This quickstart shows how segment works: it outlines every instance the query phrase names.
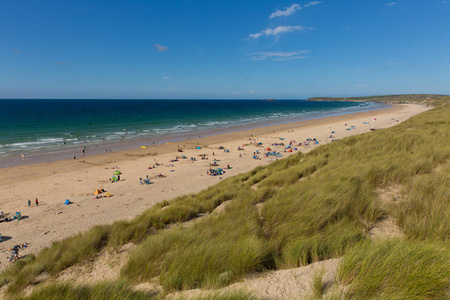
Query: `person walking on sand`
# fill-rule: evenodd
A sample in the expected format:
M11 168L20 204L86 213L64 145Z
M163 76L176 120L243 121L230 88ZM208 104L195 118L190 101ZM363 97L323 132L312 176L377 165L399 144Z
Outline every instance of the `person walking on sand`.
M38 198L36 198L35 201L36 206L40 205L39 204Z
M28 199L28 207L32 206L31 205L31 201L32 200Z

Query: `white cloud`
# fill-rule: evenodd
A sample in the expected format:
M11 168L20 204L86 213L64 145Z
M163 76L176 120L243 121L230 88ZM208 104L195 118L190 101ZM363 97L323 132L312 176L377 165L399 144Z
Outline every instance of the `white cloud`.
M274 12L270 15L270 19L272 19L276 17L287 16L289 16L293 14L297 11L303 8L298 4L293 4L289 7L286 7L282 10L278 10Z
M299 25L297 26L279 26L275 28L269 28L258 33L253 34L249 34L249 38L256 39L264 35L268 37L271 36L275 36L279 34L284 33L299 31L305 31L312 30L315 28Z
M160 44L155 44L154 47L156 47L156 51L163 52L168 51L168 47L159 45Z
M172 79L172 77L170 76L163 76L163 79Z
M309 50L302 50L300 51L295 51L287 52L283 51L265 52L257 52L249 54L246 54L249 56L248 60L258 61L265 60L269 59L275 61L281 61L294 60L299 59L306 58L305 54L309 52Z
M272 19L278 17L283 17L289 16L304 8L305 8L316 5L322 3L319 1L312 1L306 4L302 7L298 4L292 4L292 5L288 7L284 7L283 9L275 11L270 15L270 19Z
M319 4L322 2L320 1L313 1L311 2L310 2L304 5L305 8L310 6L314 6Z
M388 2L390 3L386 3L385 6L392 6L397 4L397 2Z

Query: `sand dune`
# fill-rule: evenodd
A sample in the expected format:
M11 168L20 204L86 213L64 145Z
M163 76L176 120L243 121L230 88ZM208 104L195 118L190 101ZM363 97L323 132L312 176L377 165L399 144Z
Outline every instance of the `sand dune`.
M269 164L273 159L263 157L259 160L253 159L253 153L269 147L282 153L284 157L300 151L305 152L309 151L318 145L297 146L298 150L291 153L283 153L284 146L270 146L275 142L288 144L292 140L296 144L303 142L308 138L317 138L319 145L352 135L371 131L372 117L376 117L375 128L384 128L392 126L428 109L424 106L409 104L404 104L381 110L280 125L236 132L181 142L170 145L161 145L109 153L82 158L1 169L0 178L0 210L11 215L20 210L25 219L0 224L0 232L5 238L0 244L0 250L5 250L14 245L26 242L31 243L30 247L20 253L21 256L30 253L35 253L55 241L86 230L95 225L102 224L109 224L117 220L133 218L144 210L161 201L168 200L180 195L197 192L219 182L221 178L226 178L252 169L260 165ZM220 160L219 167L224 168L229 164L232 168L223 175L214 177L206 174L213 159ZM95 199L92 193L97 188L102 188L111 193L112 197ZM109 179L117 169L123 173L119 182L111 183ZM6 259L8 251L2 253L0 268L7 266ZM141 185L138 178L151 178L151 185ZM178 155L184 155L189 158L170 163ZM220 145L230 150L229 154L219 149ZM73 201L72 205L62 205L66 199ZM36 196L39 200L39 207L33 203ZM27 207L27 199L32 200L32 207ZM153 178L160 173L167 177L161 178ZM163 164L153 169L148 169L157 163ZM207 160L201 160L201 154L206 154ZM178 146L184 149L182 153L177 152ZM350 125L355 125L355 129L347 130ZM197 161L190 161L189 157L195 157ZM331 131L335 131L334 137L330 138ZM238 152L237 147L245 149ZM242 146L252 142L251 146ZM258 147L260 141L264 146ZM197 150L197 145L203 149Z

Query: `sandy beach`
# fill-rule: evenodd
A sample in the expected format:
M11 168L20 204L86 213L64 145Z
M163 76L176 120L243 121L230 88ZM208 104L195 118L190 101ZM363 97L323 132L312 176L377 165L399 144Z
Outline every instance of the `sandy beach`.
M373 117L375 116L374 127L378 129L390 127L430 108L411 104L403 104L380 110L325 118L234 132L173 143L100 154L73 159L6 168L1 169L0 178L0 210L12 217L16 211L21 213L24 218L18 221L4 222L0 224L3 240L0 244L0 251L6 250L11 246L28 242L31 246L20 252L21 256L30 253L35 253L55 241L86 230L97 224L109 224L122 219L131 219L156 203L173 198L180 195L198 192L227 178L250 170L261 165L267 165L276 158L263 157L267 147L279 152L285 157L299 152L307 152L323 144L352 135L370 132ZM219 167L226 169L227 165L232 166L222 176L211 176L206 173L214 159L218 160ZM113 196L97 199L92 194L97 189L103 189ZM275 143L283 143L287 145L291 142L298 149L291 152L284 152L285 146L271 146ZM0 255L0 268L7 266L8 250ZM121 170L120 181L112 183L109 180L117 170ZM148 177L152 181L150 185L140 184L140 178L144 179ZM319 144L310 143L305 145L306 139L316 139ZM188 158L172 162L176 157L182 155ZM256 151L260 152L259 159L252 158ZM63 204L67 198L74 204L68 205ZM39 198L39 205L35 206L35 198ZM154 177L161 173L164 178ZM229 149L229 153L219 148ZM208 159L200 159L202 154ZM31 199L31 207L26 203ZM180 147L184 152L177 152ZM237 150L240 146L245 150Z

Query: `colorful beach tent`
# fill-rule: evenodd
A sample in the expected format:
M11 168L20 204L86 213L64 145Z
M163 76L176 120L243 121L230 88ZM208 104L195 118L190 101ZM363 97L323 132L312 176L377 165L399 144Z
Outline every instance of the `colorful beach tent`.
M111 197L111 193L107 192L105 194L106 197Z
M118 171L115 171L113 175L118 175L122 174L121 171L117 170Z
M95 195L101 194L103 192L99 189L96 190L92 193Z
M64 203L64 205L69 205L73 203L68 199L66 199Z

